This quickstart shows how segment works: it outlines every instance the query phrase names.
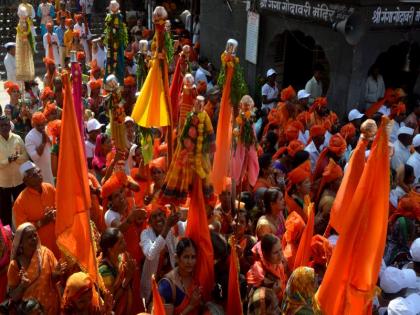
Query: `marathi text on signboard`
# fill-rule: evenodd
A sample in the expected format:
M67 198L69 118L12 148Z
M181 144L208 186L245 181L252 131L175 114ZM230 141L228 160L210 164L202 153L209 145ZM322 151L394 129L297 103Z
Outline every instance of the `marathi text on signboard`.
M405 25L420 24L420 9L416 10L415 6L405 10L401 10L398 6L392 11L387 8L378 7L377 9L373 11L372 18L372 24L388 24Z
M311 4L311 2L307 1L304 3L299 4L297 3L292 3L287 0L282 1L278 0L260 0L260 9L267 9L282 12L295 16L298 16L306 18L310 18L318 20L322 20L328 22L333 22L335 18L344 19L350 15L352 11L352 8L345 12L333 9L328 5L324 3Z

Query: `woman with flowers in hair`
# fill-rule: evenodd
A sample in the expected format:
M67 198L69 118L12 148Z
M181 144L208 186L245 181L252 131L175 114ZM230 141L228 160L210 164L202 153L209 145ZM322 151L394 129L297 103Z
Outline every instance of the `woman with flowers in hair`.
M257 152L258 144L253 125L253 119L254 119L252 111L254 104L254 102L248 94L242 97L240 104L240 110L239 114L236 118L236 126L233 131L234 141L234 151L231 166L232 178L239 184L241 184L246 174L247 183L253 187L257 180L259 172L259 168Z
M179 142L165 180L165 184L163 185L160 198L162 203L184 204L188 194L191 191L194 177L198 176L202 181L203 187L203 193L206 200L210 200L213 196L213 189L209 179L209 174L211 169L210 158L210 153L214 151L214 134L211 121L207 113L203 110L205 99L201 96L197 96L192 112L188 113L184 127L179 138Z
M18 11L19 21L17 26L16 45L16 81L30 81L34 79L35 75L35 70L33 58L34 53L36 52L34 36L32 28L32 23L27 10L25 6L19 6Z

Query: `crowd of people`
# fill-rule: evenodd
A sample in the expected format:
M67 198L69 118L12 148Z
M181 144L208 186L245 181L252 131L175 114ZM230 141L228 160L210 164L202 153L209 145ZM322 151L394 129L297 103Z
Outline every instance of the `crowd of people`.
M297 91L291 86L281 89L274 69L267 70L259 104L241 88L240 69L228 70L239 62L235 55L236 41L228 41L219 71L200 53L198 16L191 25L170 24L161 6L154 16L155 30L146 29L141 20L127 32L117 1L111 1L103 35L93 38L90 29L93 0L82 0L78 3L42 0L36 12L30 3L23 0L18 12L23 30L18 26L16 43L7 43L6 66L8 81L3 85L10 98L0 114L0 286L0 314L157 314L259 314L338 314L325 311L319 288L336 262L330 264L339 245L356 226L346 228L348 213L334 214L351 207L342 200L352 201L347 182L362 180L362 169L380 165L379 159L389 151L386 167L372 177L380 178L387 188L386 207L387 232L379 245L382 266L372 264L371 271L380 290L369 292L369 306L377 314L420 314L420 151L420 97L398 87L386 87L376 65L372 69L366 85L366 110L352 109L341 119L329 106L322 83L323 67L317 65L304 89ZM80 117L80 135L83 141L86 168L90 195L88 235L91 240L100 277L98 281L57 243L57 192L67 179L59 178L60 171L71 163L63 150L64 114L71 104ZM33 62L22 65L22 58L32 57L30 32L42 32L45 70L42 83L35 80ZM369 192L368 199L380 204L380 188ZM212 259L204 274L205 257ZM380 145L381 134L385 134L386 146ZM80 141L76 133L70 143ZM158 313L162 302L165 311Z

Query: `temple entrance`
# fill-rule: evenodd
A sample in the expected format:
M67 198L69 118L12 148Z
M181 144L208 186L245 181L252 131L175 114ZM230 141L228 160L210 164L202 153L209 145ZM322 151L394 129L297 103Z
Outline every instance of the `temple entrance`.
M323 66L325 75L323 80L324 94L328 90L329 82L329 64L323 49L321 46L317 45L314 39L300 31L286 31L281 34L278 34L274 39L272 47L275 49L274 58L274 64L275 68L278 72L278 80L283 88L291 85L297 90L303 89L307 81L312 77L314 65L319 64Z

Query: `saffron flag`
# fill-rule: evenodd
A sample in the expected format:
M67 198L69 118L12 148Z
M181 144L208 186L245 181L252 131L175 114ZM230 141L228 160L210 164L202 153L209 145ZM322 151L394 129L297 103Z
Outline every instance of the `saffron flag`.
M314 204L306 202L305 201L308 219L305 228L302 234L296 254L293 269L295 269L301 266L308 266L311 254L311 243L313 235L314 227Z
M232 114L231 93L231 85L234 69L232 66L226 66L226 79L223 88L222 98L221 98L216 137L216 151L214 155L213 170L212 168L211 178L215 193L218 195L222 192L225 177L228 176L230 158L230 154L232 133L231 118Z
M351 219L348 217L353 215L348 210L362 174L365 166L365 153L368 141L364 139L360 139L350 159L349 164L345 173L331 209L329 225L335 229L339 234L344 230L344 225Z
M389 173L390 169L387 126L389 122L388 117L383 117L381 127L374 141L370 155L347 211L346 222L343 222L343 228L320 287L316 295L317 300L324 315L371 314L371 305L384 251L387 231L389 196Z
M229 271L228 294L226 309L226 314L242 315L243 313L242 303L240 293L239 281L238 277L239 273L238 268L239 263L236 250L236 241L232 238L231 246L230 263Z
M64 72L62 76L64 89L64 104L63 109L59 152L58 173L57 177L56 198L57 211L56 218L55 233L58 246L65 256L67 256L78 263L82 271L87 272L96 283L102 284L98 275L96 256L93 244L89 216L89 211L91 204L90 191L88 181L88 172L84 154L84 150L81 141L74 141L80 139L80 130L77 123L76 114L73 102L72 91L68 72Z
M152 274L152 289L153 305L153 309L152 314L155 315L166 315L166 310L165 312L164 304L158 290L158 289L154 274L153 276Z
M190 202L190 207L188 212L186 232L186 236L193 240L197 247L197 260L195 273L196 279L199 284L203 289L202 293L205 300L209 301L214 285L214 257L212 244L209 231L202 187L201 180L197 175L194 180Z

